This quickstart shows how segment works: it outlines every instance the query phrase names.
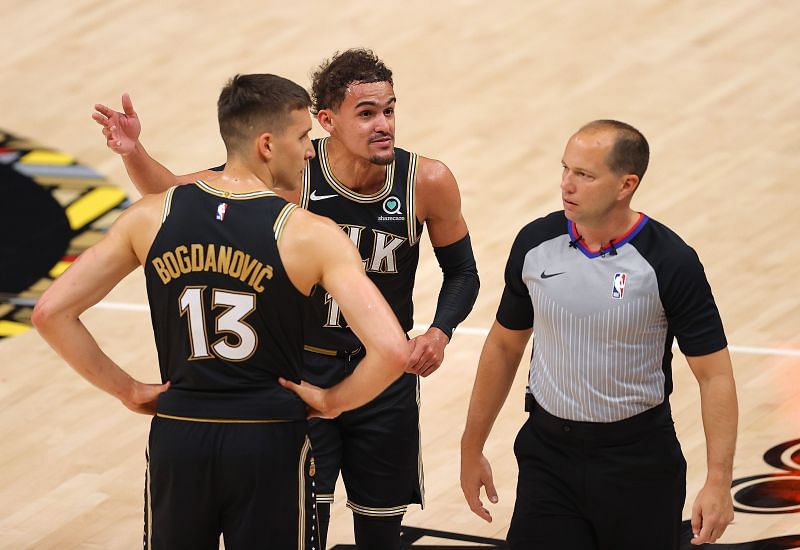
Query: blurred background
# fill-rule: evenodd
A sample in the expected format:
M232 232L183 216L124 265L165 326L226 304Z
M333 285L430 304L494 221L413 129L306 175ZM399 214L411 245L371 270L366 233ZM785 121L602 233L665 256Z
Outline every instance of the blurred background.
M480 347L501 295L504 263L516 232L530 220L560 208L560 160L566 140L581 124L597 118L616 118L638 127L651 141L651 165L632 205L675 230L699 252L720 308L732 348L741 403L740 439L734 478L775 474L761 456L770 448L800 438L800 301L796 283L800 276L800 196L794 186L800 172L800 3L792 1L582 0L346 2L198 1L1 0L0 113L0 293L0 439L0 548L129 548L141 541L144 452L148 423L79 378L26 325L31 305L46 285L102 233L128 203L139 196L90 115L96 102L120 108L120 94L129 92L143 124L142 140L152 155L178 174L223 163L226 154L217 130L216 99L227 78L237 73L274 72L308 87L311 70L337 50L371 47L393 70L397 99L396 145L445 162L457 178L483 285L475 308L448 348L444 367L423 382L423 452L426 468L427 509L408 512L406 525L504 539L513 506L516 472L511 446L523 414L524 365L487 447L501 496L490 525L470 513L460 493L458 445ZM158 376L142 274L137 270L84 318L103 348L130 373L153 382ZM780 503L740 513L721 541L732 545L800 533L800 445L786 445ZM696 385L682 358L676 358L673 409L690 470L685 519L705 474L705 452ZM431 320L442 278L425 236L415 294L416 322L424 329ZM340 490L334 507L330 544L352 543L349 513Z

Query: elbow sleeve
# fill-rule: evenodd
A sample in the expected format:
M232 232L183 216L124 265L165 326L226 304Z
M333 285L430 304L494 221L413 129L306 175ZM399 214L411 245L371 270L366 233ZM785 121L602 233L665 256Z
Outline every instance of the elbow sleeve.
M438 298L435 316L431 325L440 329L450 338L457 325L464 320L471 311L477 298L480 283L469 234L463 238L447 246L434 248L434 252L443 273L443 282Z

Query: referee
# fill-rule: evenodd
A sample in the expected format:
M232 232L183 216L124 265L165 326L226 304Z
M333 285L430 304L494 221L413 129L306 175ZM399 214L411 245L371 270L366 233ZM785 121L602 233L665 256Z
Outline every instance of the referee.
M672 390L671 362L674 337L699 383L707 450L707 479L692 507L693 544L714 543L733 518L730 487L737 426L737 399L725 331L697 253L667 227L630 207L631 199L647 168L650 146L640 132L626 123L603 119L587 124L571 137L564 152L561 188L564 210L533 221L520 231L511 249L505 272L505 287L494 324L482 350L462 442L461 485L472 512L490 522L492 517L479 499L480 486L484 486L490 502L498 502L490 467L481 450L510 388L528 339L535 333L525 405L530 415L513 444L519 467L517 495L508 538L511 549L677 549L686 488L686 464L674 431L668 398Z

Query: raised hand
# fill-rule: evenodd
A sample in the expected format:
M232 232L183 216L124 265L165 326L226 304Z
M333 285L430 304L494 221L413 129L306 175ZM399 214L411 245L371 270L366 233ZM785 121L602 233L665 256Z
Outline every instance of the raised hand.
M134 109L130 96L125 92L122 96L122 104L123 112L119 112L101 104L96 104L92 118L103 127L102 132L106 139L107 146L113 151L122 155L129 154L135 150L141 130L141 123Z

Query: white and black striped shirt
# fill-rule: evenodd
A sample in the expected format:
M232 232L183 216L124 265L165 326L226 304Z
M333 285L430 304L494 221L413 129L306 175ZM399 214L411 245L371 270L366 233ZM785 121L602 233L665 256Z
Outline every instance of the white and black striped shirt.
M672 391L671 347L674 336L684 354L692 356L707 355L728 345L712 293L696 253L667 227L643 215L630 231L607 250L593 252L584 247L562 210L532 222L521 230L512 248L506 268L506 285L497 315L498 323L510 329L535 329L529 381L530 390L537 402L548 412L563 419L594 422L616 422L660 405Z

